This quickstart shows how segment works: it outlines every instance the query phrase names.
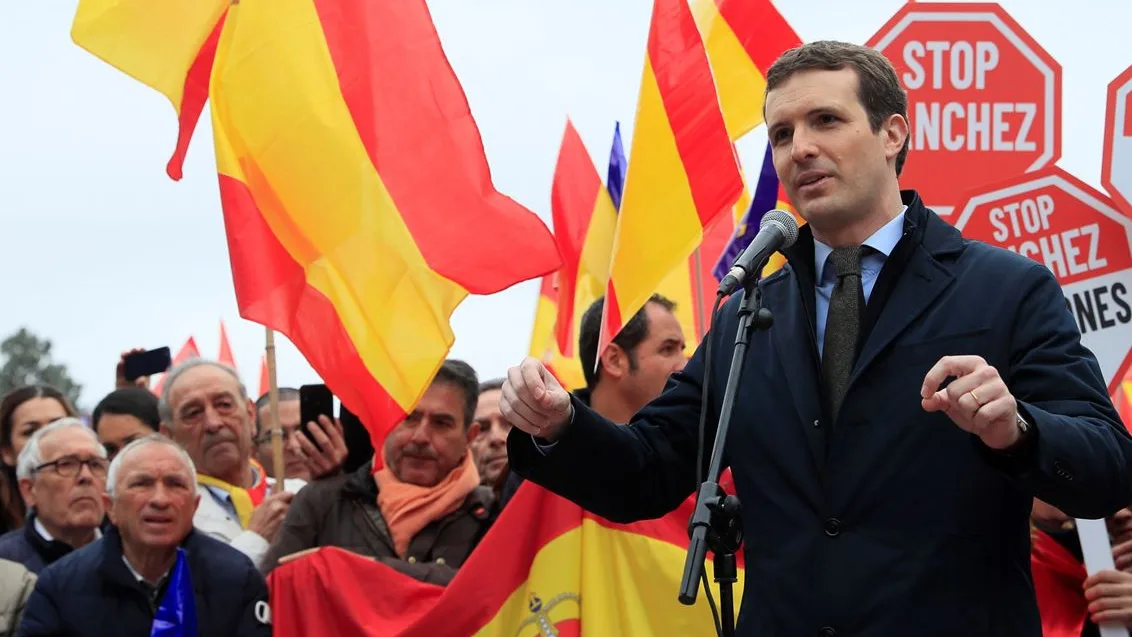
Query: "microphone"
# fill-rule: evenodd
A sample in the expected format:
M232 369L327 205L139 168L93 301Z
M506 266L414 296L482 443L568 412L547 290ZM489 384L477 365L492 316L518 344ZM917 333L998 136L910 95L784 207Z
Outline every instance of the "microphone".
M729 295L746 282L748 278L759 275L756 269L761 269L762 264L775 252L790 247L797 239L799 230L794 216L787 212L775 209L765 213L761 219L759 231L749 245L737 259L728 274L721 280L718 290L718 295Z

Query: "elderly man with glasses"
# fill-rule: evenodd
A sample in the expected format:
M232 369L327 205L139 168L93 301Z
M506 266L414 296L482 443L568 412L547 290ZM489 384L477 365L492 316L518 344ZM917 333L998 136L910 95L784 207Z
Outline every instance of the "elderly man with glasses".
M31 571L37 573L74 550L91 543L100 537L104 514L102 495L105 488L108 465L107 454L94 433L76 418L62 418L37 431L28 441L17 460L17 475L21 494L29 509L29 518L23 527L0 536L0 558L21 563Z

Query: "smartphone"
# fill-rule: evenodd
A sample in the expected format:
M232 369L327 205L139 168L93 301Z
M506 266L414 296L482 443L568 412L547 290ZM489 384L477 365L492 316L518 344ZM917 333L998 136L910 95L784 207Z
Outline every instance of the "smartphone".
M300 431L321 451L318 441L309 433L309 422L320 422L319 418L324 415L333 420L334 416L334 398L332 393L324 383L314 385L304 385L300 387L300 406L301 420Z
M141 377L151 376L165 372L169 369L172 363L170 347L162 347L153 350L131 354L125 357L123 363L124 378L131 383Z

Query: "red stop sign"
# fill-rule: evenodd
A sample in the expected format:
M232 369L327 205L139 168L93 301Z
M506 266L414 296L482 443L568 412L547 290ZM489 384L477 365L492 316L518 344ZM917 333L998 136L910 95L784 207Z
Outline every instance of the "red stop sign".
M913 2L906 4L867 42L891 60L909 97L910 154L902 175L902 185L918 190L927 205L944 215L951 213L965 192L1006 176L1033 171L1056 162L1060 156L1061 67L998 4L936 3Z
M1105 188L1126 214L1132 215L1132 65L1110 83L1108 90L1101 181Z
M1062 286L1067 305L1077 321L1084 343L1097 357L1106 380L1110 385L1122 377L1132 339L1132 219L1118 211L1113 201L1058 167L1049 167L1038 172L1021 175L1005 183L980 189L957 209L956 227L967 237L1012 250L1043 264L1053 272Z

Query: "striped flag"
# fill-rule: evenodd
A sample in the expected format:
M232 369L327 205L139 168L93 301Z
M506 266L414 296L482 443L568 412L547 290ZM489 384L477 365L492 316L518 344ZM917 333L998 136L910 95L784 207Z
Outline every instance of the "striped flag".
M715 636L714 626L705 596L701 595L694 606L683 606L676 600L688 542L687 523L695 502L690 497L680 509L659 519L619 525L592 514L532 483L525 483L517 492L492 528L446 588L414 580L377 561L334 548L324 548L274 569L268 579L275 637L329 637L339 635L366 637L432 637L440 634L479 637L551 636L590 637L652 635ZM742 556L738 554L739 576L734 589L735 600L741 600L744 574ZM713 576L713 562L704 564L709 581ZM730 493L731 485L725 476L724 483ZM366 593L380 589L381 596Z
M604 350L624 324L660 286L665 277L689 257L702 240L705 227L737 201L744 189L735 154L724 123L704 47L686 0L655 0L639 97L629 165L613 247L598 353Z
M208 97L209 79L220 31L231 0L163 0L159 3L143 0L80 0L71 31L73 41L96 56L167 97L177 113L179 130L173 155L167 166L167 175L179 181L188 144Z
M800 38L775 7L771 0L694 0L692 9L696 23L703 37L715 80L729 136L733 140L738 139L763 122L763 102L766 83L765 75L775 60L783 53L802 44Z
M533 213L494 189L478 130L462 89L445 56L424 0L369 2L362 0L276 0L230 4L217 44L209 92L221 197L236 295L242 316L287 335L345 406L367 426L376 446L419 400L455 340L448 319L467 294L489 294L556 270L561 262L549 230ZM127 42L135 55L115 62L120 67L157 65L142 30L187 28L168 19L169 3L146 0L82 0L91 5L130 5L137 18L126 24L103 24L112 31L83 44Z
M579 356L576 347L569 356L565 354L558 348L555 325L558 313L558 289L556 285L558 273L545 275L542 279L539 296L538 296L529 352L529 356L540 360L555 377L563 387L570 391L582 388L586 385Z

